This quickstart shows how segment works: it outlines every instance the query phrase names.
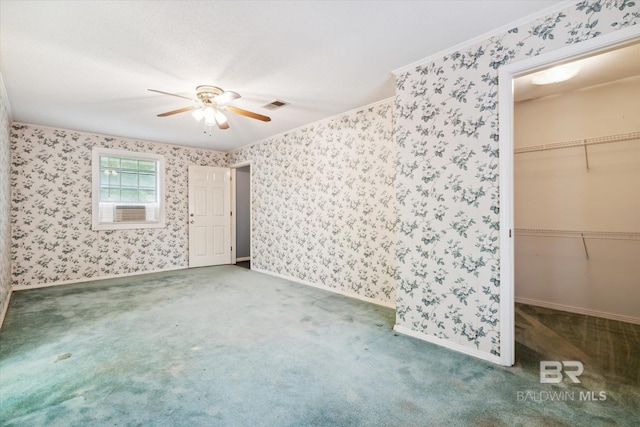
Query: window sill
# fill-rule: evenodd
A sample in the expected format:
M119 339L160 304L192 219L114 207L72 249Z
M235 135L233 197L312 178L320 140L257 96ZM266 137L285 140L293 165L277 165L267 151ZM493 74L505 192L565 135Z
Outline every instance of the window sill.
M101 223L92 225L92 231L120 230L142 229L157 228L166 228L166 224L163 222L136 223L129 223L124 222L120 223Z

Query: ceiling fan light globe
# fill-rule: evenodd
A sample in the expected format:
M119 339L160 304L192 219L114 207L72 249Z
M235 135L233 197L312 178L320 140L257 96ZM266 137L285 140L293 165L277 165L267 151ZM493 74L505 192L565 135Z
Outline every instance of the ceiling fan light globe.
M202 120L204 116L204 113L202 109L195 109L197 110L193 110L192 115L197 122L198 120L198 122Z
M203 114L205 119L207 123L214 123L215 125L215 111L213 107L205 107L203 110Z
M216 110L215 113L214 118L215 116L215 121L220 125L226 124L228 120L226 116L218 110Z

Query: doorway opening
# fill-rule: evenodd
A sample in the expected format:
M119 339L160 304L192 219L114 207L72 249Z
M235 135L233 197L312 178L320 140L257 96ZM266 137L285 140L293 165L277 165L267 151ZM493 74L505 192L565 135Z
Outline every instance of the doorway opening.
M232 231L232 241L234 242L232 254L232 264L249 269L251 268L251 172L251 164L241 164L232 166L232 200L233 210Z
M563 64L589 58L637 43L640 39L636 30L628 28L555 51L503 67L500 71L500 157L501 219L500 243L501 263L501 364L509 366L516 362L515 322L516 283L515 244L516 237L523 232L530 234L526 238L545 240L542 236L529 236L540 231L545 237L553 231L576 232L593 230L572 230L561 227L561 222L554 223L552 219L536 227L525 223L523 228L520 217L516 222L516 201L523 206L514 195L514 154L520 155L532 147L539 147L544 154L533 153L543 157L559 145L565 145L561 138L542 142L525 147L518 146L514 139L514 124L516 115L514 111L514 85L519 77L530 75ZM538 201L538 213L525 211L525 217L542 219L546 220L548 203L544 198ZM588 168L589 154L590 148L586 148L587 142L571 150L581 149L583 167ZM583 235L577 234L570 240L583 246L582 250L588 252L588 243ZM562 196L558 196L556 201L561 202L563 198L572 197L584 190L579 189ZM575 348L573 359L588 358L584 353ZM541 247L533 250L534 258L547 249ZM640 235L640 230L627 230L626 235ZM525 273L531 275L536 275L541 271L535 269ZM596 174L592 173L586 178L592 182ZM548 196L545 191L538 189L538 195ZM540 172L541 166L533 166L532 170ZM562 269L567 265L560 263L557 268ZM566 170L562 170L554 175L562 175ZM563 241L566 235L555 238ZM590 138L580 136L584 141ZM519 269L518 276L524 271ZM556 292L555 287L550 293Z

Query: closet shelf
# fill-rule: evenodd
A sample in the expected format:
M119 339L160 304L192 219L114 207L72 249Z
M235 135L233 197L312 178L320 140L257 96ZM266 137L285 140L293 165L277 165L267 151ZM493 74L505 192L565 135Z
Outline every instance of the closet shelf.
M560 149L578 147L586 147L591 145L595 145L634 140L640 140L640 132L632 132L628 133L606 136L575 140L553 143L519 148L514 150L514 154L518 154L534 152Z
M615 232L576 230L562 230L540 229L535 229L515 228L515 235L520 236L533 236L546 237L569 238L594 239L621 240L640 240L640 232Z

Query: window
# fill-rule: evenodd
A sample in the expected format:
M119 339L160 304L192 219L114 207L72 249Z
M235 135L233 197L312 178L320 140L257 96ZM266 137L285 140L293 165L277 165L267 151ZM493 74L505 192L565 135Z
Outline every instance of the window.
M98 230L145 228L160 228L165 226L164 213L164 158L160 155L132 152L94 147L92 159L92 229Z

